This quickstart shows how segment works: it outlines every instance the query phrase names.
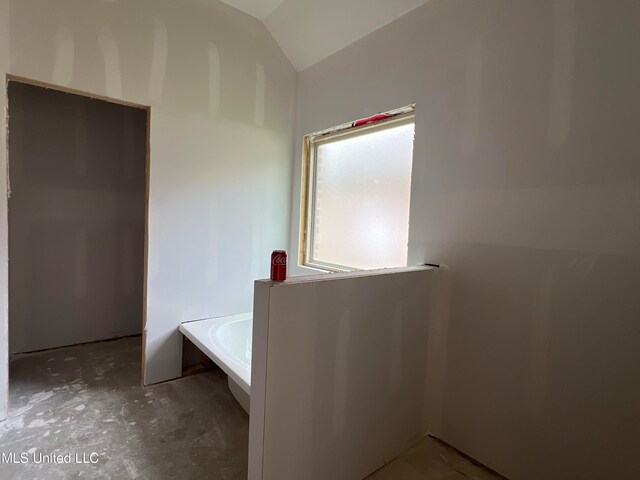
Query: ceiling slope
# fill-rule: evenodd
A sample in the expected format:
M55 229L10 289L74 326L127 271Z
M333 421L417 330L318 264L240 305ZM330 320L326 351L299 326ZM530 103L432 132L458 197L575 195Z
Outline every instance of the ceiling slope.
M263 21L297 71L302 71L418 7L424 4L428 0L239 0L222 0L226 3Z
M278 7L282 4L284 0L221 0L225 3L233 7L257 18L262 21Z

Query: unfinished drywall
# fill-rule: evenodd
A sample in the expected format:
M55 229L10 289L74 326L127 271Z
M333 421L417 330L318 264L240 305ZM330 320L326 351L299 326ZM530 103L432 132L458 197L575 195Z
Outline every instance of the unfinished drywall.
M0 421L7 417L8 403L8 265L7 228L7 202L3 200L7 197L6 140L5 116L6 108L6 99L5 76L9 69L9 0L0 0L0 88L0 127Z
M292 278L283 283L256 281L255 288L249 458L249 480L314 479L352 480L364 478L419 441L425 434L425 394L428 388L426 375L429 320L437 293L438 270L429 266Z
M639 3L565 0L520 2L504 1L431 0L419 9L299 74L297 152L301 152L301 135L416 101L417 107L408 262L447 263L450 282L441 295L448 300L430 338L430 429L434 434L513 480L600 478L634 479L640 467L639 367L640 363L640 138L636 131L640 122ZM300 169L297 161L290 251L296 251Z
M296 72L260 21L214 0L198 1L143 0L135 2L89 2L73 0L14 0L10 2L9 40L11 61L9 73L140 104L151 106L147 316L145 384L166 380L181 375L181 336L177 326L183 321L250 311L254 279L268 275L270 251L286 244L289 228L288 213L290 204L292 123Z
M9 202L9 325L11 353L30 351L141 333L142 327L146 193L147 111L12 81L9 85L9 127L11 196Z

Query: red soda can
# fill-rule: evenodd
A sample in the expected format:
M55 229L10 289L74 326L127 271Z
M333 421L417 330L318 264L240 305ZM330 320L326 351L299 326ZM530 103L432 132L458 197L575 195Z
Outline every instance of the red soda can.
M287 260L287 255L285 251L281 250L276 250L272 252L271 259L271 281L281 282L286 280Z

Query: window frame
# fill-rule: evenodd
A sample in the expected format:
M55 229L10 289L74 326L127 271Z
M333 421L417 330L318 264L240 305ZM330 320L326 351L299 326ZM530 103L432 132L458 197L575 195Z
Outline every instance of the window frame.
M380 131L407 124L415 124L415 106L408 112L357 126L338 127L317 133L305 135L303 139L303 152L301 198L300 224L298 262L300 266L328 272L348 272L362 270L357 268L325 262L313 258L313 248L315 220L316 194L316 185L315 181L317 169L317 163L316 158L317 150L320 145L341 139L352 138L373 130Z

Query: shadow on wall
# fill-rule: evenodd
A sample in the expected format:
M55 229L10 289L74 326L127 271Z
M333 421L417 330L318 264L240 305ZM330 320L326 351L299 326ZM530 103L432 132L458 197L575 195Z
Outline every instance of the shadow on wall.
M611 9L595 1L558 0L546 2L431 2L420 11L432 45L421 59L434 72L427 75L422 102L418 101L417 158L425 158L414 167L414 202L425 207L412 216L410 257L447 263L451 269L451 307L446 325L443 383L440 417L434 424L437 435L509 477L525 480L544 478L582 478L585 471L594 477L634 478L638 466L640 386L636 379L640 364L637 345L640 340L640 166L640 137L634 132L640 121L640 98L636 93L640 72L635 36L640 15L637 3ZM447 44L447 58L433 49Z
M640 336L638 317L640 310L640 258L524 248L464 244L446 247L449 256L456 259L452 264L451 308L445 339L445 378L441 401L441 415L432 426L450 442L463 449L471 445L477 458L489 458L491 447L486 450L487 438L502 445L497 463L527 465L528 478L542 478L550 467L561 478L573 478L576 463L586 471L601 471L606 457L611 478L629 478L640 426L635 407L640 401L640 392L636 380L638 368L637 340ZM612 442L611 438L625 438L625 443ZM559 449L570 438L572 443ZM431 245L435 250L443 246Z

